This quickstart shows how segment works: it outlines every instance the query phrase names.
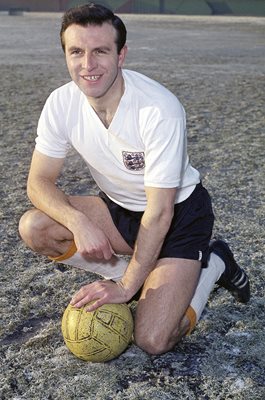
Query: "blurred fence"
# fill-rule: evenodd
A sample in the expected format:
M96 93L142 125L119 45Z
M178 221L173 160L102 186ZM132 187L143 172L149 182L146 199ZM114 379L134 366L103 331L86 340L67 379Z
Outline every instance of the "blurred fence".
M265 16L265 0L125 0L95 0L95 2L106 6L118 13L141 13L168 14L191 15L240 15ZM0 0L0 11L7 11L11 14L20 13L24 11L51 11L60 12L74 6L88 3L88 0Z

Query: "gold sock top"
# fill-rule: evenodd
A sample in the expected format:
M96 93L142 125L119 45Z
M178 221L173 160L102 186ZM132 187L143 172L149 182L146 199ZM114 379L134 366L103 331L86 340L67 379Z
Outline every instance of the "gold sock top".
M70 246L65 253L59 256L55 257L50 257L49 255L49 259L54 260L52 261L59 262L65 260L71 257L76 253L77 249L74 241L73 241Z

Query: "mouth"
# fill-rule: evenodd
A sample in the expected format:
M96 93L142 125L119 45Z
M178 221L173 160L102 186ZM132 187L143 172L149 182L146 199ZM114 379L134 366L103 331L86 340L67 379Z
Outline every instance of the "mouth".
M91 82L95 82L99 80L101 76L99 75L83 75L82 78L87 81Z

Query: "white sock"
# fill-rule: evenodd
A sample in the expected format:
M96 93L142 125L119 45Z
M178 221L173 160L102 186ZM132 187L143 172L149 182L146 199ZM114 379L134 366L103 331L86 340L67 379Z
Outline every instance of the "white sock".
M128 266L128 262L126 260L119 257L114 254L111 259L107 261L89 261L83 258L80 253L76 253L71 257L61 262L79 268L86 271L95 273L102 276L106 279L111 279L117 281L121 279Z
M208 267L201 270L201 274L199 280L195 293L190 304L196 314L196 318L198 322L202 313L208 300L210 294L215 284L218 280L225 269L225 265L222 259L214 253L211 253L208 262Z
M76 267L84 270L90 272L100 275L106 279L111 279L115 281L119 281L123 276L127 268L128 262L124 259L114 254L110 260L99 261L89 260L85 259L81 254L76 251L76 247L74 241L69 248L66 253L58 257L48 257L53 260L53 261Z

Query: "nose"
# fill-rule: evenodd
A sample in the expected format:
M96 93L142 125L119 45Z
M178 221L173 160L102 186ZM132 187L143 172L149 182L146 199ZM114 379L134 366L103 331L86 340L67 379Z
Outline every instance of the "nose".
M93 70L97 65L96 57L92 54L85 54L83 60L83 68L89 71Z

